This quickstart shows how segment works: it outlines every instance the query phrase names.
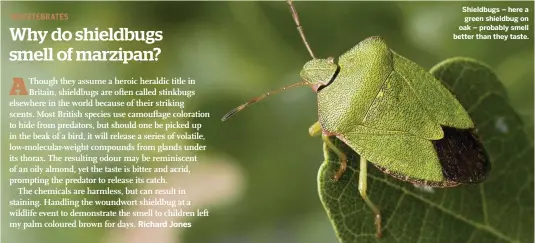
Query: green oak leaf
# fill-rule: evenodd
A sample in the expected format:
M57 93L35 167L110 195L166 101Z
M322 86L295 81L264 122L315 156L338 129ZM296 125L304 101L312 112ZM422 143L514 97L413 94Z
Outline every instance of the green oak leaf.
M368 162L368 197L381 209L383 232L383 238L379 240L375 237L374 215L361 198L357 188L359 155L333 136L330 140L347 153L349 162L347 171L337 183L330 180L339 166L338 157L324 145L325 160L319 171L318 180L320 198L331 220L339 240L343 243L362 242L400 242L405 243L420 242L450 242L454 243L467 242L533 242L534 215L533 172L534 167L533 146L525 131L525 127L519 116L509 104L507 96L502 84L491 69L477 61L466 58L451 58L436 65L430 72L447 85L467 110L476 124L480 136L490 156L492 168L489 178L483 183L478 185L464 185L454 188L436 188L424 190L409 183L395 179L381 172Z

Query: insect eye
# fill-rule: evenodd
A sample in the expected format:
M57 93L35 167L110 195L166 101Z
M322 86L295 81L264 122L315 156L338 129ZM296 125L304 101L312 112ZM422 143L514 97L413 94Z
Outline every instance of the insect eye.
M334 57L328 57L327 60L329 63L334 64Z

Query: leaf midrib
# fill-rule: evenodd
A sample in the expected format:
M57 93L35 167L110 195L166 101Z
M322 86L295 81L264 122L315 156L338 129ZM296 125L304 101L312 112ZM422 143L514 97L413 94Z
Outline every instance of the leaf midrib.
M382 182L391 187L399 190L405 194L409 195L423 202L428 204L453 217L474 227L485 231L499 238L508 242L515 243L520 243L520 241L512 239L508 237L501 232L489 225L482 224L478 222L473 221L455 213L450 210L423 197L393 183L389 182L389 181L374 175L368 174L367 177L371 178L378 181ZM341 193L341 195L344 193L351 181L348 181ZM347 168L352 171L354 175L358 171L351 167ZM340 197L334 197L330 196L334 199L340 201Z

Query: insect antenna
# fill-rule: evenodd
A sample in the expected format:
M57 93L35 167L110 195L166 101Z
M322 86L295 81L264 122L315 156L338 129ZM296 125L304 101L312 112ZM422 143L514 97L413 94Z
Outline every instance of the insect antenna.
M288 89L300 86L306 85L310 85L310 82L304 81L286 86L266 93L258 97L251 99L245 103L233 109L222 117L221 121L223 122L227 120L234 115L240 111L253 104L262 100L267 97Z
M292 14L294 21L296 24L301 37L308 51L313 59L316 59L314 54L305 36L303 28L300 23L298 14L293 4L292 0L287 0L288 5L289 4Z

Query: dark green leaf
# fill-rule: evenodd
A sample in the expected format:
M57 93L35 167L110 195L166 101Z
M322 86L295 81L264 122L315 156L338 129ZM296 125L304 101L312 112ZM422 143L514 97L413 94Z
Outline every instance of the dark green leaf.
M349 168L339 182L330 182L339 165L337 156L324 145L325 161L320 168L318 179L320 196L340 241L344 243L355 242L485 242L533 242L534 215L533 204L533 146L518 115L510 105L503 86L491 69L476 61L465 58L453 58L440 63L431 70L433 74L447 84L470 114L476 125L482 140L489 154L493 168L488 179L480 185L463 185L456 188L435 188L430 191L425 191L407 182L400 181L380 172L372 164L368 163L368 196L380 208L383 219L383 238L379 241L375 236L374 215L361 198L357 188L359 156L335 137L331 140L348 154Z

